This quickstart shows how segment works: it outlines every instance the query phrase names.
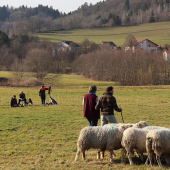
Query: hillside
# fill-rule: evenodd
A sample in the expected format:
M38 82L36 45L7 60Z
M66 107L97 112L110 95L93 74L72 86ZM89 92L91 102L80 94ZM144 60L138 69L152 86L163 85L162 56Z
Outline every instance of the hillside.
M170 20L169 14L170 10L169 6L170 0L105 0L94 5L86 3L82 5L76 10L67 14L59 12L51 7L40 5L34 8L29 8L23 5L23 6L16 8L6 6L0 7L0 30L7 32L10 37L14 34L21 34L55 30L69 30L73 29L96 28L108 27L125 26L129 26L147 23L159 22L166 21Z
M35 35L38 35L42 40L42 38L46 38L50 40L50 41L57 42L63 40L70 40L79 43L83 41L84 39L88 39L93 42L98 43L102 41L112 41L118 46L122 46L124 42L127 35L132 34L134 35L136 39L141 39L145 38L149 39L157 44L162 46L165 44L169 44L169 40L170 32L169 30L170 26L170 22L168 21L166 22L160 22L144 24L139 25L135 26L123 27L117 27L111 28L113 27L106 28L102 28L84 29L80 29L68 30L58 31L51 33L39 33Z

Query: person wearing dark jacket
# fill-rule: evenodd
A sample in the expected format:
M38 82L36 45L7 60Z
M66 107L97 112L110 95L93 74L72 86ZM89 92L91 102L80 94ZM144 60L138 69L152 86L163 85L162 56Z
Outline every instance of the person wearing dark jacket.
M93 85L89 87L89 91L88 94L85 94L82 105L84 106L83 113L84 111L84 117L86 117L86 118L89 122L89 126L97 126L98 120L99 118L100 120L100 110L95 110L95 106L98 100L98 97L96 95L97 87L94 85Z
M25 105L26 103L26 98L24 93L22 92L24 91L20 91L19 97L19 101L18 104L20 104L20 101L24 101Z
M122 110L122 108L120 108L117 106L116 99L113 95L113 88L114 87L111 86L107 87L106 91L103 95L98 101L95 107L96 110L100 110L101 107L101 126L106 125L104 124L108 124L108 122L113 123L117 123L117 121L114 115L114 110L119 111L117 112L121 112Z
M12 95L14 96L11 98L10 106L13 107L18 107L19 105L17 103L16 95Z
M39 97L41 97L42 105L45 105L45 99L46 95L45 94L45 90L48 90L48 88L45 88L43 84L39 91Z

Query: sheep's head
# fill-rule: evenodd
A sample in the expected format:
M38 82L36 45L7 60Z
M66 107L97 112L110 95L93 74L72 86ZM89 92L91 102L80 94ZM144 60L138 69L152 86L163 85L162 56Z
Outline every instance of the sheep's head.
M120 127L123 131L132 126L127 124L125 125L121 125Z
M138 128L143 128L149 125L144 121L140 121L140 122L135 124L133 127Z

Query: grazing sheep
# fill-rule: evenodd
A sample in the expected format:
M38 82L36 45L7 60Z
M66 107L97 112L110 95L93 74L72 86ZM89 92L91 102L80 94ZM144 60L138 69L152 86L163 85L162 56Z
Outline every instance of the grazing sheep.
M86 127L81 130L80 133L77 144L77 153L75 158L75 162L77 162L80 152L82 152L84 161L85 159L85 151L91 148L98 149L98 152L101 151L104 153L105 149L106 150L110 152L110 162L114 163L113 162L112 155L116 156L113 151L114 150L116 150L122 148L121 143L123 132L123 131L129 127L130 126L124 125L123 125L119 127L109 126L102 126Z
M156 155L157 162L159 166L159 167L163 168L162 163L161 165L160 157L164 159L165 159L166 163L170 165L170 130L166 129L154 129L149 132L146 137L146 148L150 162L151 166L153 165L152 160L153 153L157 154Z
M130 163L130 165L134 165L133 160L132 162L131 154L135 155L134 154L134 150L138 153L142 161L144 162L143 155L143 153L146 153L146 135L148 134L149 130L145 129L137 128L130 128L126 129L123 133L122 142L121 141L122 147L124 147L128 154L128 158ZM122 154L122 162L124 162L124 154Z

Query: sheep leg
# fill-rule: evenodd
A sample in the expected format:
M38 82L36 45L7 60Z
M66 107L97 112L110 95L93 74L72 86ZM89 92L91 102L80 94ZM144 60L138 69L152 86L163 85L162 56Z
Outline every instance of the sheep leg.
M150 163L150 165L153 166L153 160L152 162L153 154L151 151L149 154L148 152L148 156Z
M157 163L156 156L154 153L153 156L152 155L155 165Z
M102 151L101 154L101 158L104 159L104 155L105 151Z
M85 159L85 150L82 151L82 157L84 161Z
M140 158L140 154L137 152L135 152L137 157Z
M128 153L128 157L130 164L130 165L134 165L134 164L131 157L131 153Z
M97 151L97 159L100 159L100 151Z
M160 160L160 156L158 156L156 155L157 162L159 166L159 167L163 168L163 167Z
M124 163L126 161L124 159L126 155L126 151L125 148L122 148L121 153L121 163Z
M81 151L79 150L77 150L76 157L75 158L75 162L79 161L78 160L78 157Z
M141 161L144 162L144 159L143 154L140 154L139 156Z
M146 160L145 165L148 165L149 159L149 155Z
M113 154L114 154L113 151L110 151L110 162L113 163L112 153Z

